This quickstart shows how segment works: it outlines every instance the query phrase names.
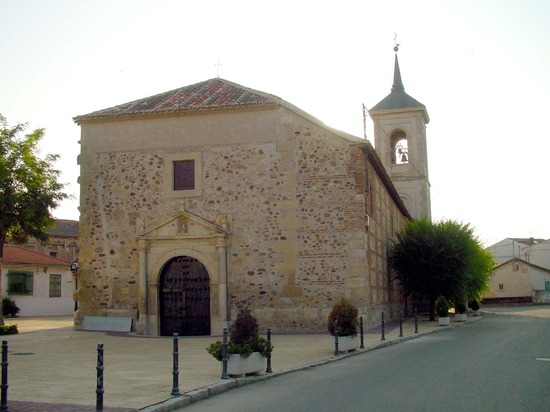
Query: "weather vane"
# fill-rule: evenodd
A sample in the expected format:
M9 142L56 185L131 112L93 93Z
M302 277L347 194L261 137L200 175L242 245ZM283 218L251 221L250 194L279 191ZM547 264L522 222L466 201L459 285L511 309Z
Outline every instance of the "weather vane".
M219 61L214 65L217 66L217 78L221 77L220 76L219 74L220 66L223 64L219 62L221 61L217 60Z
M398 45L396 38L397 40L397 33L394 33L394 49L393 47L394 52L397 52L399 49L399 43Z

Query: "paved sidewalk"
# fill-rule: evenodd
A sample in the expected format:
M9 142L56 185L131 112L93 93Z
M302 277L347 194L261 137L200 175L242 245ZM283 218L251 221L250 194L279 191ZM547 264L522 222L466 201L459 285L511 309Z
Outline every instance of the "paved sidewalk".
M399 328L397 324L391 324L386 326L385 341L381 341L380 328L367 331L364 336L365 348L340 357L334 357L333 338L327 334L281 335L274 334L272 338L274 349L272 361L273 374L225 380L220 379L222 366L206 352L205 348L220 337L180 337L179 342L179 389L182 395L175 397L171 396L173 382L172 367L173 338L169 337L146 337L130 334L73 330L71 317L27 318L6 319L6 324L17 324L20 334L1 337L9 344L9 376L8 405L10 411L94 411L96 402L97 343L104 343L104 411L117 412L143 410L148 412L159 411L169 411L194 401L226 390L293 370L333 361L344 356L351 356L370 350L445 329L423 317L419 317L418 326L419 334L414 334L414 319L408 319L403 326L403 338L399 338ZM469 316L467 323L481 319ZM453 321L451 327L459 325Z

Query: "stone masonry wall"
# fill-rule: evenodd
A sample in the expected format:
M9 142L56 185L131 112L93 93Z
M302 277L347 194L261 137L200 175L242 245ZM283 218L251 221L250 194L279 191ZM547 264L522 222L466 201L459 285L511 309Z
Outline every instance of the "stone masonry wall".
M277 134L241 144L193 145L158 149L134 147L129 151L83 153L80 157L81 177L80 265L78 299L80 308L79 315L130 314L135 317L138 306L139 255L136 234L160 217L173 215L183 209L213 223L218 215L230 216L232 222L228 258L228 289L230 316L234 318L238 309L250 307L263 325L281 331L325 330L328 314L333 304L341 297L346 297L359 306L367 321L375 323L380 310L392 310L400 305L398 289L388 278L387 248L396 230L402 226L404 220L373 168L366 165L360 144L345 139L300 117L281 116L281 129L272 128ZM162 196L166 153L201 152L203 196L184 199ZM365 230L365 214L370 214L370 228ZM370 193L365 192L368 172Z

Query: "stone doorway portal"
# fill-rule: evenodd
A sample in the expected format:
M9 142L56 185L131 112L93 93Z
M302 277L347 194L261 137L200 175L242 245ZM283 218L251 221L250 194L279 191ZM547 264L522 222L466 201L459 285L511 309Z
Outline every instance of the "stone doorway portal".
M160 330L162 336L172 336L175 332L182 336L211 335L210 320L210 279L206 267L197 259L187 256L179 256L169 260L162 270L159 282Z

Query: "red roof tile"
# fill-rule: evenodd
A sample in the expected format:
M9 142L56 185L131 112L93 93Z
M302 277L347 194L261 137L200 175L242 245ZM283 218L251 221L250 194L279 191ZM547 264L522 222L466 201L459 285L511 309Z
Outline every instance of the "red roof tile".
M56 258L45 255L16 246L10 245L4 245L3 252L3 263L20 264L26 264L50 266L57 265L67 266L69 262Z
M220 78L216 78L127 103L75 117L74 121L78 123L83 120L90 119L110 117L128 116L142 114L193 111L235 107L269 105L280 103L281 99L276 96L244 87Z

